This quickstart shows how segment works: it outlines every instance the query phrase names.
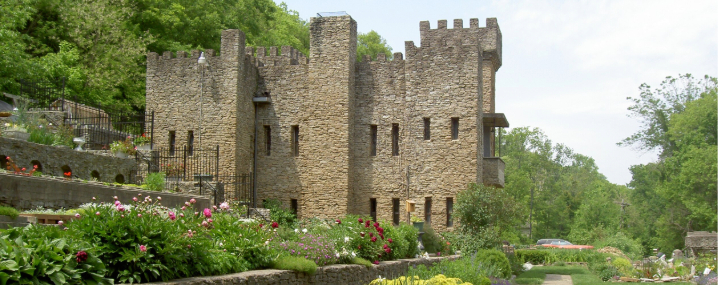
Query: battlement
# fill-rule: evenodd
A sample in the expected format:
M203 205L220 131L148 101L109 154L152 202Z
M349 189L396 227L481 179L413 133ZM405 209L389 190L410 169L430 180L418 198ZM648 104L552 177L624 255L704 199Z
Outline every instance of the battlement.
M289 46L284 46L278 47L274 46L269 48L269 54L266 47L246 47L245 52L246 55L256 60L256 66L282 66L291 65L308 64L308 58L300 51Z
M245 34L239 30L223 30L221 37L221 51L219 56L214 49L204 49L205 57L210 65L220 61L219 57L226 58L226 57L239 61L240 49L244 49ZM169 63L187 63L196 62L200 56L201 52L200 50L192 50L191 53L184 51L177 51L174 58L174 53L170 51L165 51L160 55L155 52L149 52L147 55L147 65L152 67Z
M378 53L376 56L375 62L381 62L379 63L387 62L391 62L387 60L385 53ZM393 54L393 58L392 62L402 61L403 61L403 55L401 52L397 52ZM362 62L369 63L369 62L373 62L372 57L369 55L364 55L362 58Z
M448 20L438 20L437 25L437 29L431 29L429 21L421 21L419 25L420 33L420 44L422 49L433 49L453 47L472 46L478 46L480 51L484 57L490 58L495 61L500 67L501 59L501 33L496 18L486 18L486 27L479 27L479 21L476 17L469 20L469 28L463 28L463 19L454 19L453 28L448 30ZM406 54L415 55L418 51L412 42L405 42Z

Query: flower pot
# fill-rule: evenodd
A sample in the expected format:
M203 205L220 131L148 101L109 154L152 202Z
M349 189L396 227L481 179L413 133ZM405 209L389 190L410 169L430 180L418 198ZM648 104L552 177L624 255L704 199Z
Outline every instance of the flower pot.
M419 231L417 232L423 232L423 230L424 222L413 222L413 226Z
M30 134L26 132L16 131L6 131L4 132L3 132L6 137L15 139L27 141L29 138Z
M151 148L150 144L143 144L145 145L140 145L136 146L136 149L139 150L151 150Z

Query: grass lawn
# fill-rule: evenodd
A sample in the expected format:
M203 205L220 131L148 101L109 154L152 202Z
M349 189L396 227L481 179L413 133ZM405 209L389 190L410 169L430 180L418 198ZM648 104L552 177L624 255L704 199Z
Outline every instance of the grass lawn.
M551 274L570 275L574 285L586 285L591 284L595 285L604 284L611 284L611 282L605 282L585 268L580 266L535 266L530 270L524 272L515 279L516 284L536 284L534 285L542 284L547 274ZM686 282L668 282L668 284L677 285L690 285L694 283Z

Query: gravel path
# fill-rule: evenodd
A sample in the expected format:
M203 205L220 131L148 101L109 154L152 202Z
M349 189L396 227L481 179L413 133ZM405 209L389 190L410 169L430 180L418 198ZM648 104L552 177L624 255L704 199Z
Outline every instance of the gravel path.
M573 285L573 283L570 275L569 275L568 275L546 274L546 277L542 285Z

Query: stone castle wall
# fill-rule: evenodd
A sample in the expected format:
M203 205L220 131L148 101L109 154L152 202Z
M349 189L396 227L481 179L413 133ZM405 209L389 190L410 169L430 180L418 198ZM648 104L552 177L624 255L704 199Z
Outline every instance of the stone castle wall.
M349 16L311 18L311 42L309 59L290 47L244 47L243 36L229 39L234 32L225 30L222 40L222 56L211 61L211 69L218 70L209 78L210 96L215 96L217 105L203 107L216 110L205 119L204 127L219 133L219 137L211 138L204 133L204 141L216 141L234 155L225 158L238 172L251 167L254 151L252 144L255 124L255 109L251 102L253 96L269 96L271 103L258 104L256 108L257 152L257 201L273 198L290 207L290 199L297 199L299 216L329 218L338 217L347 213L370 215L370 198L376 198L378 219L392 220L393 198L400 200L400 222L406 222L405 203L409 191L411 199L418 204L414 215L424 218L425 198L432 198L432 225L439 230L446 230L446 198L452 198L470 182L482 182L486 175L500 176L501 171L488 173L484 169L497 166L497 161L487 161L483 154L484 136L493 139L493 128L482 126L483 114L495 112L495 74L501 64L501 34L495 18L487 19L485 27L478 27L478 19L471 19L469 28L463 28L463 20L455 19L453 29L448 29L446 20L438 21L438 29L431 29L428 21L420 23L421 44L418 48L411 42L406 42L406 58L397 52L391 62L380 56L374 61L367 57L356 63L356 22ZM170 128L194 130L196 122L199 78L196 57L162 60L152 53L149 57L148 107L160 108L166 100L174 103L169 111L156 113L162 145ZM399 155L392 155L392 124L399 125ZM299 126L299 157L293 154L293 126ZM371 125L377 126L376 155L371 155ZM430 140L423 139L423 118L430 118ZM458 139L451 138L451 118L458 118ZM267 156L267 127L270 132L270 152ZM224 56L232 53L236 56L242 51L247 55L234 58ZM177 144L182 146L183 140L177 130ZM237 108L231 111L225 104L236 104ZM226 124L230 118L236 118L236 124ZM208 122L212 117L217 123Z

